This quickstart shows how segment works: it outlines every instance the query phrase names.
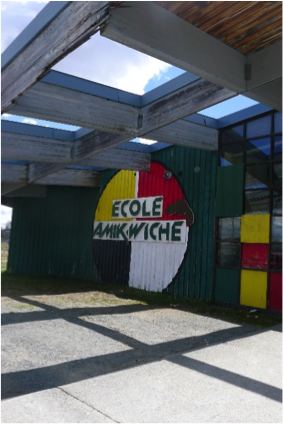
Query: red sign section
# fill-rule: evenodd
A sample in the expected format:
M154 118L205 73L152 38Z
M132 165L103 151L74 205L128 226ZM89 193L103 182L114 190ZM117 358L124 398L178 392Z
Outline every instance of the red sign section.
M170 176L170 178L166 178L166 174L165 173L169 171L161 165L155 162L151 162L151 172L139 172L138 191L138 198L162 196L163 198L163 212L162 217L158 218L158 220L186 220L186 216L176 214L170 215L164 211L167 207L181 199L185 199L181 189L177 181L174 176ZM143 218L143 220L154 220L154 218Z
M242 246L242 267L244 268L267 269L268 265L268 244L252 243L243 243Z

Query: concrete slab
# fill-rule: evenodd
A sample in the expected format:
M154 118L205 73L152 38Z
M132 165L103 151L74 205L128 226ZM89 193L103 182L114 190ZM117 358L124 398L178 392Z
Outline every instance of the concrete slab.
M113 422L111 419L78 400L75 399L60 389L52 389L13 399L2 402L1 413L2 423L109 423Z
M19 323L15 325L4 325L1 330L3 343L1 360L2 364L2 372L8 373L36 369L40 367L46 367L70 361L78 360L94 356L105 355L112 353L124 351L128 349L124 344L98 333L94 333L91 329L85 328L83 325L79 326L72 322L68 322L60 317L56 316L44 321L39 321Z
M108 327L140 342L152 346L161 343L170 342L180 338L193 338L216 332L223 332L223 336L227 330L239 328L242 326L233 323L207 316L197 316L196 314L169 308L147 310L139 311L128 314L94 315L87 315L83 318L89 322Z
M260 332L258 326L233 324L227 321L170 308L162 308L131 304L66 307L59 297L48 305L43 297L20 298L2 314L2 422L152 422L275 422L281 422L281 392L282 334L277 327ZM35 308L21 308L27 305Z
M282 386L281 370L282 350L282 335L279 331L270 330L246 338L212 346L182 355L170 355L166 359L153 363L88 380L83 382L65 386L64 390L80 400L105 413L117 422L152 422L156 423L179 422L264 422L273 423L282 422L281 390Z

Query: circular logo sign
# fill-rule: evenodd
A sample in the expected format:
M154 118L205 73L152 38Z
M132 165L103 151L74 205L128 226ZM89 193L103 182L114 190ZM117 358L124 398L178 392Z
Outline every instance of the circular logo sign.
M95 215L93 237L94 259L99 274L103 281L110 282L115 282L150 291L162 291L171 283L178 271L183 261L188 245L189 226L193 224L194 216L187 202L179 184L170 171L160 164L155 162L151 162L151 172L119 171L107 184L99 200Z

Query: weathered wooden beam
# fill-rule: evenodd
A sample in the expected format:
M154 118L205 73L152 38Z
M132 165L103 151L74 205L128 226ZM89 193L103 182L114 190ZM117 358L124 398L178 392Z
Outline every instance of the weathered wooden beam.
M165 126L182 118L218 103L236 96L236 93L226 88L221 87L202 79L198 79L190 84L167 95L147 105L142 108L142 116L143 118L139 136L142 136L161 127Z
M202 79L198 79L173 91L142 107L138 107L80 92L73 89L61 87L45 83L39 83L17 100L11 109L11 113L34 118L47 119L67 124L77 125L111 133L116 133L125 135L130 134L134 137L143 136L147 133L176 121L194 113L235 96L235 92L229 90Z
M50 121L68 124L81 127L116 133L125 133L137 135L138 132L137 127L139 111L138 107L133 106L75 90L41 82L38 82L35 86L30 89L14 103L10 110L12 114Z
M49 174L42 178L37 179L36 183L42 185L60 185L79 186L98 187L100 184L100 173L93 171L77 169L71 169L67 168L51 174L50 176ZM7 184L8 191L13 191L27 184L33 182L32 178L33 172L33 164L27 165L22 164L2 163L1 172L2 184ZM3 195L7 193L2 193Z
M85 42L95 33L99 30L101 25L109 17L109 8L110 2L90 1L74 1L67 7L6 67L2 74L2 114L7 108L14 101L37 81L53 66L65 56Z
M26 185L28 178L28 165L21 164L7 163L1 163L1 182L3 183L22 184Z
M149 172L150 170L151 155L147 153L126 150L119 148L114 148L101 153L92 157L81 162L80 165L85 166L106 168L113 169L130 170L141 171L145 171Z
M48 163L34 162L29 165L28 174L28 184L33 183L46 177L51 174L56 173L67 166L75 164L97 153L101 153L109 147L114 147L129 141L131 137L125 137L125 135L121 135L105 133L95 131L80 139L74 142L72 149L71 159L65 163Z
M188 121L184 120L180 120L171 124L158 129L148 134L147 133L147 138L162 142L169 143L175 145L183 146L192 148L208 150L214 151L218 150L218 130L192 123Z
M88 187L99 187L101 183L101 176L99 172L91 171L87 170L71 169L64 169L49 175L45 177L36 181L36 184L43 185L75 186Z
M3 159L22 160L41 162L63 163L70 160L73 142L43 137L21 134L6 132L1 131L1 155Z
M54 163L69 163L74 142L60 140L5 132L1 132L1 153L3 159L18 160L26 160L31 162ZM121 169L141 171L149 171L150 167L150 153L137 152L121 149L113 148L82 161L80 165L85 166L105 168Z

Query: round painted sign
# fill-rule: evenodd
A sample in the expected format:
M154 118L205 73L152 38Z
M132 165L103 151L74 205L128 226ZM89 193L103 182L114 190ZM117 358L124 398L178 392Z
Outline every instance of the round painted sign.
M151 172L119 171L107 184L99 200L95 215L93 239L94 258L98 273L103 281L115 282L150 291L162 291L172 282L182 263L188 247L188 241L189 227L194 221L193 213L188 204L179 183L168 169L156 162L151 162Z

